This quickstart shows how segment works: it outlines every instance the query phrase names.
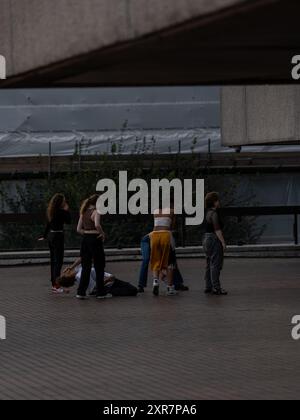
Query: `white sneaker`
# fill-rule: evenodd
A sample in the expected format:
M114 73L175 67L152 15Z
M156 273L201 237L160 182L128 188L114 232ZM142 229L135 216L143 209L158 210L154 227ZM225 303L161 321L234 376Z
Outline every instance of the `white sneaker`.
M86 300L89 298L86 296L76 295L76 299L81 300Z
M178 294L178 292L173 288L175 287L169 287L168 286L166 295L169 296L177 296Z

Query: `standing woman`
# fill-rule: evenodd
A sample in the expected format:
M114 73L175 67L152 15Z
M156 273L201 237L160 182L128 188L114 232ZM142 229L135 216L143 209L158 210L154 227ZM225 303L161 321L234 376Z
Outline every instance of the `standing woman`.
M63 194L55 194L49 202L47 213L47 218L48 222L43 237L39 239L41 241L47 239L49 244L51 264L51 277L52 289L54 293L59 293L63 291L59 286L56 281L61 275L61 272L64 260L64 225L66 224L71 225L71 216L68 204Z
M219 210L221 206L219 196L217 192L212 192L207 194L205 200L206 211L205 220L205 235L203 244L207 259L206 276L205 274L206 287L205 294L226 295L229 294L221 287L220 276L223 266L224 256L224 252L226 249L226 245L223 233L224 225L219 214Z
M103 243L105 239L105 235L101 225L101 217L96 208L97 201L99 197L98 195L94 195L83 202L80 212L80 218L78 224L77 230L83 237L81 247L82 273L80 283L76 297L81 300L86 299L86 295L89 284L92 267L93 263L96 274L96 287L97 291L96 296L99 299L103 299L113 297L105 292L104 281L105 260L105 256Z

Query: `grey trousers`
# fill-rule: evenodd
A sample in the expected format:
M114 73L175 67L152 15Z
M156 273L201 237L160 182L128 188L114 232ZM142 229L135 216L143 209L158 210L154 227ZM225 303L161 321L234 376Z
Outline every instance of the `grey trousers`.
M222 244L218 238L215 234L206 234L204 238L203 246L206 254L207 260L206 272L205 276L206 288L209 289L217 289L217 290L221 289L220 276L223 266L224 256L224 252Z

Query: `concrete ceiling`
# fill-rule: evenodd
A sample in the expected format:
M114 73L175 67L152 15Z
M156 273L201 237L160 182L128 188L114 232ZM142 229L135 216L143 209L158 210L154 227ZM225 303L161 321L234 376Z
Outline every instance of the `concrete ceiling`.
M132 86L266 83L291 82L291 60L293 55L300 54L300 34L298 20L300 13L300 2L296 0L116 0L58 0L55 5L47 0L28 0L21 2L14 0L3 0L4 5L0 12L3 22L2 32L7 34L0 53L7 57L9 79L1 83L1 87Z

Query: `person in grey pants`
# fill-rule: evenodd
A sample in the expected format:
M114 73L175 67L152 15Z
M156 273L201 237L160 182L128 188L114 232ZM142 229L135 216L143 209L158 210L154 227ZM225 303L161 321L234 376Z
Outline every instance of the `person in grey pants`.
M205 278L206 285L205 294L223 295L229 294L221 287L220 276L223 266L224 256L224 252L226 248L226 245L223 233L224 225L220 217L219 212L220 207L221 207L218 193L213 192L208 194L205 199L206 210L205 223L205 234L203 244L207 259Z

